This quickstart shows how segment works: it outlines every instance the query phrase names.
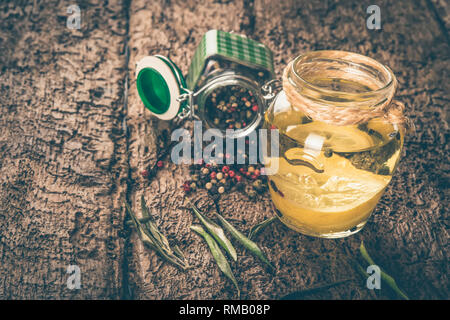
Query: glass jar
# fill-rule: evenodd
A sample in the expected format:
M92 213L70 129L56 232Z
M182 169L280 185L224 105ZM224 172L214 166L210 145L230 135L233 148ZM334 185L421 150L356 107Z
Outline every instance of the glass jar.
M271 163L277 161L278 171L269 177L269 188L274 208L281 221L291 228L303 234L326 238L341 238L355 233L363 228L391 179L400 157L404 136L404 126L387 112L396 88L396 79L391 70L374 60L358 54L340 51L318 51L302 54L287 66L284 75L283 90L276 95L265 115L264 128L279 129L279 157L266 159Z
M225 32L218 30L210 30L202 38L194 54L186 80L177 66L168 58L160 55L144 57L137 63L136 72L137 88L142 101L149 111L158 118L165 120L188 117L202 120L207 129L214 128L224 137L236 138L245 136L257 128L263 118L266 107L260 87L274 76L272 52L266 46L244 36Z

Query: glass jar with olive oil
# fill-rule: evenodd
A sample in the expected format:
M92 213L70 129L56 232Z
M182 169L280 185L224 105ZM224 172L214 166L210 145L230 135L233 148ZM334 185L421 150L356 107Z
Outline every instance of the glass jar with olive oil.
M269 188L274 207L281 221L294 230L307 235L328 238L338 238L348 236L361 230L367 221L389 183L398 164L403 144L404 132L402 113L390 108L397 84L395 77L390 69L370 58L358 54L340 51L316 51L299 56L286 67L283 80L283 90L277 94L266 112L264 126L268 129L279 129L279 157L266 159L267 163L277 162L277 172L269 176Z

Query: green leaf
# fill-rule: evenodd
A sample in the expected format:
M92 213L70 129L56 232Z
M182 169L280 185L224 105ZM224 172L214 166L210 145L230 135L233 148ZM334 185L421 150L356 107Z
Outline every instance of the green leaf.
M145 223L140 222L142 221L136 217L132 211L131 208L127 202L125 202L125 206L127 211L131 218L131 222L132 222L140 238L144 245L155 251L163 258L183 270L186 270L189 266L186 259L180 257L174 254L174 253L170 247L168 242L164 235L159 232L154 223L150 221ZM141 201L141 205L146 208L145 201L143 204Z
M273 222L278 219L277 217L273 217L263 221L252 227L248 235L248 237L250 240L254 238L260 233L268 226Z
M223 229L211 220L205 216L201 214L197 208L191 203L191 208L195 214L202 223L206 228L207 230L214 238L225 250L232 258L235 261L237 261L237 254L235 249L229 240L225 235Z
M262 251L255 242L249 239L239 231L233 226L224 218L220 214L216 213L217 217L225 229L227 229L235 239L239 241L243 246L262 261L268 266L269 266L271 270L275 270L275 268L266 257Z
M406 300L409 300L408 296L400 289L396 283L395 279L383 271L381 267L380 266L381 274L381 279L385 281L388 285L390 287L402 298ZM370 256L365 247L363 241L361 241L360 250L360 252L362 256L369 264L370 265L377 265Z
M217 243L200 225L191 225L191 229L203 237L208 245L213 256L219 268L232 282L235 286L238 294L238 299L240 296L240 290L237 281L225 256L220 249Z

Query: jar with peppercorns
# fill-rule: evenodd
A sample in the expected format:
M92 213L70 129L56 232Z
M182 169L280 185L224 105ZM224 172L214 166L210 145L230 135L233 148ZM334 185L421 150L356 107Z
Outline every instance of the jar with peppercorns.
M257 128L263 118L266 107L266 102L260 87L274 78L273 58L270 49L264 45L241 35L226 32L218 30L210 30L203 37L194 54L186 80L180 70L171 60L166 57L158 55L145 57L138 62L136 68L136 77L138 93L146 108L154 115L163 120L170 120L178 117L183 119L188 117L202 121L207 128L217 129L223 137L232 138L237 138L246 136Z

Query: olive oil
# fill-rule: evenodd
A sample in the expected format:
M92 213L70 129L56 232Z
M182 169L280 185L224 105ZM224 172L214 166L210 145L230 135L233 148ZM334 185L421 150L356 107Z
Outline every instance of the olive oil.
M278 171L269 177L269 188L276 211L282 221L291 228L304 234L329 238L343 237L357 232L363 227L391 179L394 170L398 162L403 141L403 131L398 127L379 119L374 119L362 125L337 126L310 120L300 111L290 105L282 91L265 115L265 129L279 129L279 158L267 158L269 167L275 160L278 164Z

